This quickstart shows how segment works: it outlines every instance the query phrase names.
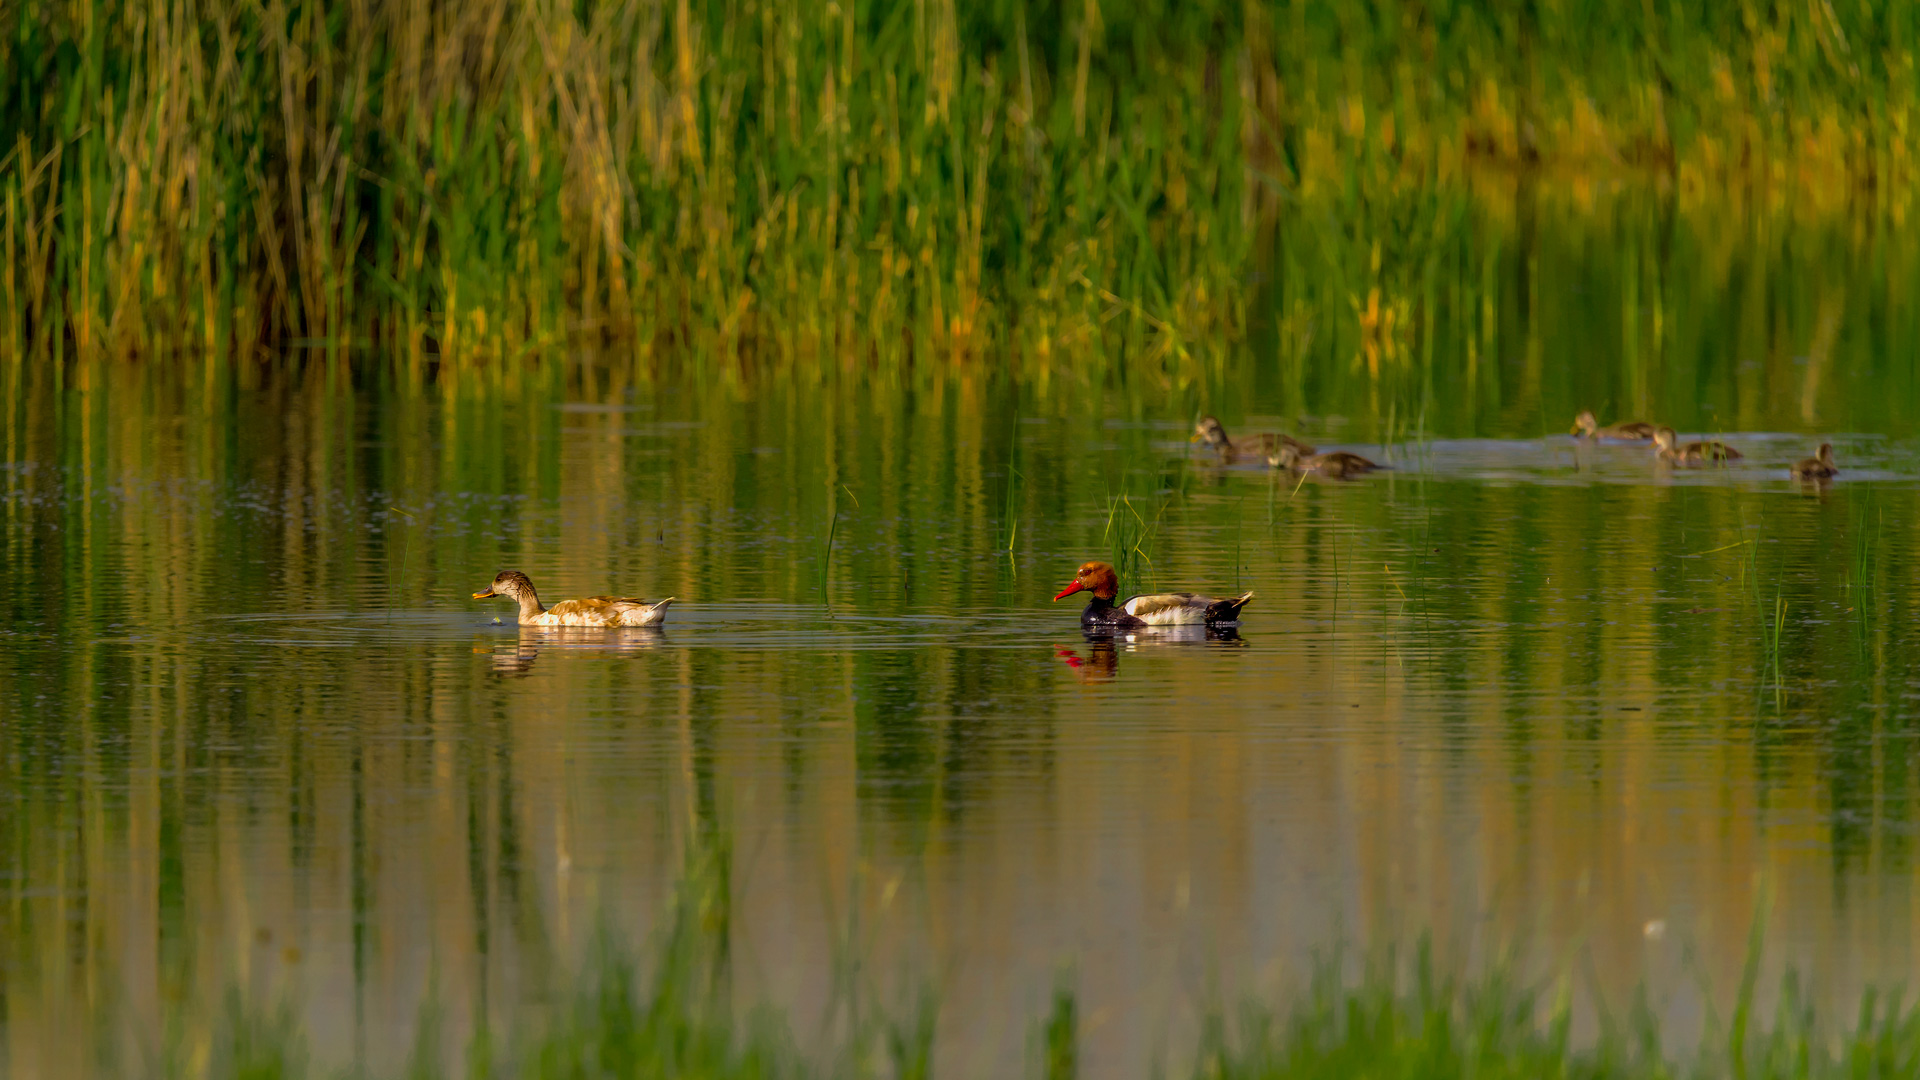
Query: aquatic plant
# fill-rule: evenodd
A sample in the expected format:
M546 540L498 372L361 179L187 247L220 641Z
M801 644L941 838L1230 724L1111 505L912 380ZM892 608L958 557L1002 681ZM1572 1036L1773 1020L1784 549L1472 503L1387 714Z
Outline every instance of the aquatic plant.
M1508 7L1471 2L1417 19L1381 16L1359 0L1284 5L1100 3L808 7L784 2L627 0L598 6L349 0L289 5L107 3L22 8L0 47L11 78L0 97L0 350L42 356L166 354L230 364L293 348L339 357L376 347L416 367L516 363L574 342L634 364L671 354L717 365L952 362L1002 355L1044 367L1060 352L1183 368L1249 327L1248 265L1270 259L1282 312L1305 300L1329 338L1382 382L1424 352L1441 305L1491 325L1516 302L1488 260L1463 259L1443 240L1461 205L1433 183L1479 169L1493 204L1540 181L1577 188L1624 174L1657 177L1683 203L1738 197L1847 215L1855 203L1889 211L1912 201L1915 17L1906 5Z

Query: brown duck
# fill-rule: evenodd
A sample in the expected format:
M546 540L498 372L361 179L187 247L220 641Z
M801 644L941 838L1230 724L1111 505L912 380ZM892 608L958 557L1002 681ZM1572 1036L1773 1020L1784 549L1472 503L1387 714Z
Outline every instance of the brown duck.
M502 597L518 601L518 624L524 626L644 627L663 623L667 607L675 601L671 596L653 604L638 598L600 596L558 602L550 607L543 606L530 579L520 571L500 571L487 590L472 594L475 599Z
M1830 443L1821 443L1815 457L1800 460L1790 468L1790 477L1799 480L1814 480L1829 479L1839 472L1835 464Z
M1627 421L1601 427L1592 411L1588 410L1580 413L1575 420L1572 433L1586 438L1627 441L1645 441L1655 436L1655 425L1641 421Z
M1357 455L1342 451L1335 451L1322 454L1302 454L1291 447L1283 445L1269 455L1268 462L1275 467L1283 467L1299 473L1313 472L1335 479L1349 479L1380 468L1378 464Z
M1658 455L1662 460L1675 464L1688 466L1724 462L1741 459L1744 455L1721 441L1698 441L1678 445L1676 432L1671 427L1660 427L1653 436Z
M1271 456L1281 447L1290 446L1303 455L1311 455L1316 451L1314 447L1284 434L1262 433L1235 441L1230 439L1224 428L1216 418L1210 415L1204 417L1196 424L1195 433L1190 441L1204 441L1224 460L1239 458L1257 459Z

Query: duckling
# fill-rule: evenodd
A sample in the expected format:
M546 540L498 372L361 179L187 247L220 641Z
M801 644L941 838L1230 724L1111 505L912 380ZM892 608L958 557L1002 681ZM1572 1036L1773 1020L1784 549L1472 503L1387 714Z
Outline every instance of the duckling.
M1195 434L1189 441L1205 441L1224 461L1242 457L1257 459L1270 456L1283 446L1291 446L1303 456L1311 456L1315 451L1314 447L1284 434L1262 433L1235 442L1229 438L1223 427L1215 417L1210 415L1202 418L1196 425Z
M473 594L474 599L503 597L518 601L518 625L622 627L658 626L664 619L667 607L676 599L669 597L651 605L643 599L600 596L558 602L550 608L541 605L533 584L526 575L518 571L506 570L499 573L488 589Z
M1636 421L1622 422L1600 427L1593 412L1589 410L1580 412L1570 433L1591 439L1604 439L1626 441L1646 441L1655 435L1655 426L1648 422Z
M1737 460L1745 455L1720 441L1700 441L1678 445L1676 432L1671 427L1659 427L1653 436L1658 456L1663 460L1671 463L1688 466Z
M1831 443L1823 443L1819 446L1816 456L1799 461L1790 468L1790 476L1797 480L1824 480L1837 475L1838 471L1833 458Z
M1321 454L1302 454L1290 446L1282 445L1267 457L1269 464L1275 468L1284 467L1299 473L1314 472L1335 479L1347 479L1380 468L1378 464L1352 453L1337 451Z

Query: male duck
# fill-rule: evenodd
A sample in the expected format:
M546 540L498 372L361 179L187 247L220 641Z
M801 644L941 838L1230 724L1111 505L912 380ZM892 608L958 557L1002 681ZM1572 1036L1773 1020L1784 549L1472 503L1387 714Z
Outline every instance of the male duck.
M1210 626L1237 623L1239 610L1254 596L1250 591L1237 597L1218 599L1186 592L1136 595L1116 605L1118 578L1112 566L1104 562L1092 561L1081 565L1074 580L1054 597L1055 601L1084 590L1093 594L1081 616L1082 627L1090 631L1134 630L1152 627L1204 624Z
M526 575L518 571L507 570L499 573L488 589L473 594L474 599L503 597L518 601L518 624L524 626L555 626L632 627L655 626L663 622L668 606L675 601L672 597L650 604L642 599L599 596L578 600L566 600L545 608L539 601L534 585Z

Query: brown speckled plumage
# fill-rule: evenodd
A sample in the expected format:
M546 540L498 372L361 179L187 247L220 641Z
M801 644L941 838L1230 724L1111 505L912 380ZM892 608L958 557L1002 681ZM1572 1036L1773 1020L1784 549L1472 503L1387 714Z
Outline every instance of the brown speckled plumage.
M1342 451L1336 451L1314 455L1303 455L1289 447L1282 446L1269 456L1269 464L1302 473L1310 472L1336 479L1347 479L1378 469L1379 465L1358 455Z
M474 598L506 597L519 603L518 624L524 626L545 626L638 627L659 625L674 598L670 597L651 604L641 598L600 596L558 602L550 607L543 606L530 579L523 572L500 571L488 589L473 594Z
M1803 459L1792 466L1789 471L1792 478L1800 480L1819 480L1828 479L1838 474L1839 470L1835 464L1830 443L1821 443L1815 457Z
M1290 446L1303 455L1311 455L1316 451L1314 447L1285 434L1263 433L1245 437L1237 441L1229 438L1224 428L1214 416L1205 416L1196 424L1194 441L1203 441L1224 460L1269 458L1282 447Z
M1595 415L1590 411L1583 411L1577 416L1571 433L1587 438L1626 441L1646 441L1655 435L1655 425L1641 421L1620 422L1604 427L1599 426Z
M1661 459L1674 464L1689 466L1724 462L1741 459L1744 455L1720 441L1698 441L1678 445L1676 432L1671 427L1661 427L1654 433L1654 441L1657 453Z

